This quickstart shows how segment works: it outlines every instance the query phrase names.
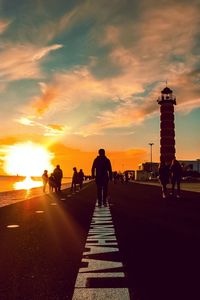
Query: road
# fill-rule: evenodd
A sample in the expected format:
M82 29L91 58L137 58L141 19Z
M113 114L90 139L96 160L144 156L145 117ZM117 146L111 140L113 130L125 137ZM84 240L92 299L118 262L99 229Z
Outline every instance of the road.
M45 195L0 208L0 300L32 300L45 300L80 299L80 294L87 299L112 299L117 300L121 292L123 296L119 299L146 300L157 300L200 299L199 280L200 260L199 256L200 250L200 201L198 193L184 191L182 199L162 199L159 187L134 183L124 184L110 184L109 201L109 208L96 209L96 188L94 183L90 183L79 193L71 194L69 190L63 191L61 195ZM104 240L109 245L103 245L103 235L108 235ZM105 226L102 230L98 224Z

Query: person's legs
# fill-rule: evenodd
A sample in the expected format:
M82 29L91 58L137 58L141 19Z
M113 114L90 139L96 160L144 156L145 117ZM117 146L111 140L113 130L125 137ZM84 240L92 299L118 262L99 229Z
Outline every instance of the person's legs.
M79 187L81 191L82 188L83 182L84 181L80 181Z
M98 182L97 187L97 191L98 205L101 206L102 204L102 184L99 184Z
M177 197L180 197L180 180L178 178L177 183Z
M162 182L162 194L163 198L166 198L167 194L167 189L166 185L168 185L164 182Z
M107 195L108 187L108 183L104 183L103 188L103 204L106 205L107 204L106 199L107 201Z
M172 196L174 196L174 192L175 184L176 182L174 178L173 178L171 182L172 183L172 187L171 192Z

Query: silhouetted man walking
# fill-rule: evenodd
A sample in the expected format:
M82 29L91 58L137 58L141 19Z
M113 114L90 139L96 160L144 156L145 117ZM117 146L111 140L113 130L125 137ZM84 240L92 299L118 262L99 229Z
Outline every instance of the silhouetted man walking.
M106 200L107 196L108 184L109 179L112 180L112 169L110 161L105 155L105 151L104 149L100 149L99 152L99 156L96 157L93 163L92 168L92 178L95 178L97 189L98 206L101 207L103 202L104 207L105 206L107 206Z
M56 188L56 192L60 192L61 190L61 183L63 175L63 173L60 167L60 165L57 165L53 172L54 178L55 178Z

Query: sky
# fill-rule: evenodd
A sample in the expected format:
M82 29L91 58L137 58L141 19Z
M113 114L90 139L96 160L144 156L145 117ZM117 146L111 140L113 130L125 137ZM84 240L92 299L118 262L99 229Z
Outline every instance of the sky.
M160 108L157 101L161 91L167 84L173 91L177 99L175 110L176 154L177 159L194 160L200 158L200 141L199 136L200 118L200 1L192 0L188 1L124 0L77 1L73 0L16 0L12 1L0 0L0 117L1 121L0 142L0 174L4 173L4 158L10 146L29 141L42 145L54 154L53 164L60 164L66 176L71 173L72 167L83 168L88 173L99 148L104 148L115 170L137 169L139 163L150 161L150 148L149 143L153 143L153 161L159 161L160 141Z

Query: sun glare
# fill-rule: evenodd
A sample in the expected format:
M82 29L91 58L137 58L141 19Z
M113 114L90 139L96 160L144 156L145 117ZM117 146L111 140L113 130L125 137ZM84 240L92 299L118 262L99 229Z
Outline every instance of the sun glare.
M22 181L16 182L14 185L14 189L17 190L24 189L29 190L29 189L42 186L42 181L37 181L33 180L29 177L27 177Z
M7 155L5 156L4 167L5 172L10 175L17 175L29 177L34 176L41 176L44 170L46 169L50 172L53 168L51 161L53 157L53 154L49 152L43 147L39 145L35 144L31 142L16 144L9 147L7 151Z

